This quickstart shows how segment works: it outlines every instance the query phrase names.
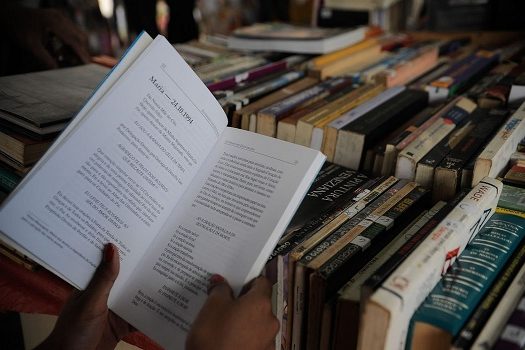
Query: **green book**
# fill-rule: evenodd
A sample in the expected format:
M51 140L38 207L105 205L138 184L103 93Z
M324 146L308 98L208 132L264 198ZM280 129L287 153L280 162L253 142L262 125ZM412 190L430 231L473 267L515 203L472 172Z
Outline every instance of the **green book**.
M513 253L521 243L525 234L525 219L513 215L499 214L494 214L484 227L474 238L425 300L414 315L411 322L411 328L407 341L407 348L422 349L427 349L429 344L433 344L433 348L450 348L453 339L460 331L482 298L499 274Z
M525 213L525 189L512 186L504 184L501 196L498 202L498 207L509 209Z

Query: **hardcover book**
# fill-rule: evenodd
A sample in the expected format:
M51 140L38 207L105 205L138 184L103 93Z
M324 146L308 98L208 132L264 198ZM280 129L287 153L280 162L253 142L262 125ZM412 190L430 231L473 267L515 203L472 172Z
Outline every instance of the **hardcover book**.
M228 47L235 49L259 51L274 51L299 53L320 54L328 53L356 43L365 39L367 27L359 27L347 29L329 28L302 27L281 23L259 23L251 26L240 28L234 31L233 35L228 38Z
M20 132L24 132L37 137L62 131L77 111L108 72L109 69L95 64L83 65L83 66L1 77L0 82L0 123L16 128Z
M207 297L208 278L213 273L219 273L229 281L235 293L239 293L243 285L259 274L326 158L319 152L270 138L226 127L227 119L214 97L164 37L158 36L155 40L143 33L46 154L3 205L0 212L0 229L5 240L76 287L85 288L100 261L102 246L110 241L120 250L120 273L109 297L110 309L166 348L183 348L188 330Z

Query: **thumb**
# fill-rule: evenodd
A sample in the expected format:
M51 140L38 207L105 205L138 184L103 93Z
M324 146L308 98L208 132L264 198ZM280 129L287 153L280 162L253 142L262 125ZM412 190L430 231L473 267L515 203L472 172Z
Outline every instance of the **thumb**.
M108 297L112 287L119 273L120 263L118 255L118 249L111 243L107 243L104 248L102 261L98 267L88 286L83 293L83 297L86 298L86 301L94 306L106 306Z

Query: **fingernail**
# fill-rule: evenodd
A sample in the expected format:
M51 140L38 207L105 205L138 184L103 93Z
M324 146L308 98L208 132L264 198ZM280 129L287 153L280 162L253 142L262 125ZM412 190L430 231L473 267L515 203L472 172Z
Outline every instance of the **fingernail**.
M208 290L207 291L209 295L211 291L211 290L218 285L224 282L225 281L224 277L218 274L215 274L211 276L209 280Z
M112 261L115 253L113 244L107 243L104 248L103 258L105 263L108 263Z

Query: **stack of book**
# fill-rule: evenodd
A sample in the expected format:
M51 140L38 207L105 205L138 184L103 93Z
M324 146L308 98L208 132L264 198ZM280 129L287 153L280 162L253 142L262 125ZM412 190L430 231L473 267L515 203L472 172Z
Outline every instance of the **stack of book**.
M520 122L523 112L520 106L524 97L520 92L523 68L522 60L525 46L523 41L511 42L485 48L463 37L446 40L416 40L404 35L384 34L370 31L362 40L329 53L311 58L297 68L305 68L304 76L282 88L261 98L257 102L244 104L233 112L231 125L323 151L329 161L374 176L395 176L401 179L413 180L430 190L434 201L451 199L463 188L471 188L485 176L502 176L511 154L525 134ZM488 155L488 151L500 153Z
M525 191L486 177L470 191L463 191L448 202L440 201L431 206L431 193L413 182L392 177L367 180L363 174L332 164L322 169L293 220L295 224L281 240L266 267L266 274L275 281L276 314L281 323L281 332L276 342L279 349L393 349L409 347L417 349L482 348L486 345L520 343L523 339L513 332L519 325L522 309L519 303L524 293L525 233ZM322 208L313 219L309 214L315 206ZM333 198L329 205L322 203L328 198Z
M0 197L4 198L30 170L51 145L54 139L66 126L110 69L94 64L84 66L10 76L0 78Z

